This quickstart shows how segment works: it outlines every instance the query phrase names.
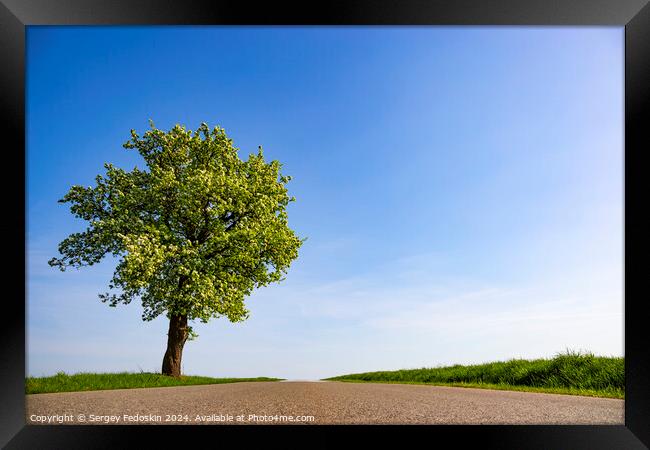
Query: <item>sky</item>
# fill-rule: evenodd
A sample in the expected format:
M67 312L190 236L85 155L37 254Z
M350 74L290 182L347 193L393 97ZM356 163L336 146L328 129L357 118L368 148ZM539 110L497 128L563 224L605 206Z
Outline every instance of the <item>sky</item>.
M251 318L234 324L223 318L193 325L199 337L185 345L182 370L184 374L223 377L269 376L290 379L318 379L347 373L477 363L515 358L546 358L569 349L616 357L624 355L623 290L624 27L70 27L28 26L26 106L27 374L33 376L81 372L160 371L168 324L165 316L143 323L138 302L111 308L97 297L106 290L116 262L110 258L92 267L62 272L48 265L62 239L86 226L58 201L73 184L92 185L106 161L128 170L144 164L136 152L122 148L132 130L147 131L149 119L165 131L178 123L194 130L203 122L224 127L244 159L261 145L267 158L281 161L283 174L292 176L288 192L297 198L288 208L290 227L305 241L283 282L257 290L245 301Z

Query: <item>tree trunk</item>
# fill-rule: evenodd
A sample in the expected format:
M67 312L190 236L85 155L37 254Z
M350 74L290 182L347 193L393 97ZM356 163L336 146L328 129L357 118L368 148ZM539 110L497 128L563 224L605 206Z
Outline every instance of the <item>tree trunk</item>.
M163 358L162 369L162 374L170 376L179 377L181 374L181 360L183 347L188 337L187 320L187 315L172 315L170 319L168 337L167 349Z

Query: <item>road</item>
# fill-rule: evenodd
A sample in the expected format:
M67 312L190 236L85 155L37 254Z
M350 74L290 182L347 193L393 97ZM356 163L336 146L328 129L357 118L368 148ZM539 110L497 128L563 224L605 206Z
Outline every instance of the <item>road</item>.
M244 382L231 384L40 394L27 395L26 418L28 424L50 423L77 424L281 424L582 424L624 424L624 400L564 395L464 388L390 384L330 382Z

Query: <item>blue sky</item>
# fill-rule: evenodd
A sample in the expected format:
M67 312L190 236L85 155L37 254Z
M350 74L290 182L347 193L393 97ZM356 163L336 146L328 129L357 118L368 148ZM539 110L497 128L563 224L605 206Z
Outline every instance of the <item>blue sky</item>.
M288 190L298 199L289 208L289 223L306 240L285 281L254 293L247 301L252 316L245 323L231 324L225 318L194 326L200 337L184 347L183 372L219 376L274 376L293 379L314 379L343 373L481 362L518 357L549 357L568 348L623 356L623 27L33 27L27 30L27 373L46 376L59 371L159 371L166 341L166 318L142 323L140 304L110 308L98 299L111 278L114 262L62 273L46 264L63 238L85 226L57 202L73 184L91 185L106 161L127 169L144 164L135 153L122 148L131 128L145 132L150 118L162 130L179 123L195 129L201 122L224 127L244 158L262 144L266 157L283 162L283 172L293 177Z

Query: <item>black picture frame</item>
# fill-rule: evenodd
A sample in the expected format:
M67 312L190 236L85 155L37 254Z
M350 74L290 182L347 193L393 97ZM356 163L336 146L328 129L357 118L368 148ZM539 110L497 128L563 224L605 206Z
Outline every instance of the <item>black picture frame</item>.
M625 425L617 426L312 426L300 428L312 443L326 444L349 439L351 433L387 442L392 438L405 443L403 434L413 435L431 442L449 439L461 446L470 442L493 448L572 449L635 449L650 447L650 362L643 305L646 296L633 294L642 292L642 270L647 268L648 247L644 239L647 229L635 211L642 211L644 196L641 156L648 146L646 119L650 94L650 7L647 0L448 0L364 0L304 2L300 3L186 0L179 2L163 0L0 0L0 106L5 165L3 198L14 214L6 214L2 225L12 265L25 276L25 243L16 237L21 234L26 237L25 190L21 192L8 174L25 173L25 27L31 25L401 25L526 25L625 26L625 298L625 360L626 380ZM5 290L0 346L0 445L12 448L132 448L142 437L152 445L155 440L173 446L202 441L218 444L225 434L236 434L241 443L257 437L291 448L296 436L297 426L268 427L124 426L29 426L25 424L25 284L13 283L13 289ZM7 286L13 277L5 277Z

